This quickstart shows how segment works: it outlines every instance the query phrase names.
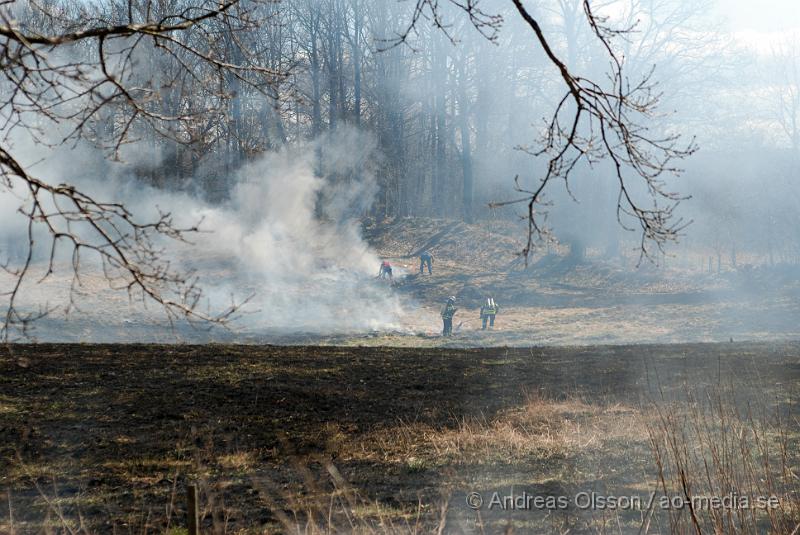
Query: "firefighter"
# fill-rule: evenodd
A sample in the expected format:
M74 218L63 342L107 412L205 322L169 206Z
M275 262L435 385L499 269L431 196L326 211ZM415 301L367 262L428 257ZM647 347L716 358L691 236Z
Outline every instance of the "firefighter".
M443 336L452 336L452 326L453 318L457 310L455 306L456 298L453 296L449 297L445 306L442 310L441 314L443 321Z
M383 260L380 266L379 273L379 278L384 279L387 275L390 281L393 281L392 266L387 260Z
M490 328L494 328L495 317L499 309L498 305L497 305L492 297L487 297L485 304L482 305L480 311L480 317L482 321L482 330L486 330L488 321Z
M419 255L420 259L420 266L419 270L420 274L423 274L426 264L429 274L432 274L433 257L427 250L423 250Z

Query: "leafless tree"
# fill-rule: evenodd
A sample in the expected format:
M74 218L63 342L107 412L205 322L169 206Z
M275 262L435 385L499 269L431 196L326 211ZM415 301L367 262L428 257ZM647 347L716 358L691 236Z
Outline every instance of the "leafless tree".
M132 297L158 302L171 320L178 317L224 324L238 309L239 303L215 314L200 311L201 294L195 275L174 268L166 257L163 240L185 240L198 227L178 228L168 212L152 221L142 221L119 202L108 202L67 183L55 185L36 177L13 151L13 137L22 131L40 145L50 147L84 139L115 156L144 129L182 144L195 121L226 108L235 88L246 86L265 94L283 75L257 62L236 39L259 23L257 2L245 4L237 0L164 3L134 0L100 5L93 3L71 5L5 0L0 3L0 121L0 187L23 198L20 210L27 219L27 248L20 265L5 265L16 281L5 295L7 300L1 334L6 341L19 332L24 334L31 322L50 311L28 312L17 306L21 288L33 275L34 234L44 229L49 239L49 259L44 278L54 273L57 248L66 246L72 255L73 291L80 283L83 256L91 253L100 259L107 279L116 287L126 289ZM185 82L209 93L201 108L182 104L163 106L167 93L178 91ZM142 72L141 57L154 57L171 65L174 69Z
M777 118L781 128L790 144L793 158L800 157L800 48L797 37L785 42L773 50L772 59L775 63L778 76L778 82L774 90L777 107Z
M657 134L649 125L657 115L661 96L652 77L653 71L635 80L628 78L624 58L617 50L615 41L625 39L634 27L613 28L607 17L595 13L589 0L581 0L583 16L600 48L605 53L609 67L606 80L593 80L575 73L570 65L557 54L539 21L519 0L511 0L515 10L534 34L536 46L556 68L566 89L545 127L539 147L519 147L535 156L545 156L548 160L546 172L533 187L527 187L517 177L517 188L525 197L494 203L494 207L524 203L527 207L528 237L523 253L527 259L536 240L548 234L545 224L545 190L553 180L563 180L568 189L571 174L580 163L596 164L602 160L610 161L619 189L617 200L617 219L627 230L633 230L632 221L641 231L641 255L649 256L654 245L660 251L666 243L676 239L687 223L676 215L675 208L685 197L668 189L663 176L681 171L675 164L697 150L694 140L684 144L676 134ZM449 0L449 4L465 12L474 26L490 39L494 39L503 20L484 11L475 0ZM417 0L414 15L408 28L396 41L404 43L419 21L426 20L447 33L449 25L442 14L442 6L436 0ZM636 194L642 185L647 192L646 198Z

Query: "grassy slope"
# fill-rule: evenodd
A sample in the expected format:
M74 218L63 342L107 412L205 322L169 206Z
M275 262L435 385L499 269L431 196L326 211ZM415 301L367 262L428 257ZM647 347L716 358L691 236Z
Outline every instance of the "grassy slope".
M379 336L363 341L342 338L335 342L388 345L517 345L647 343L773 339L795 339L800 337L800 309L795 305L800 297L797 273L790 265L709 274L692 265L668 258L666 266L637 265L638 256L606 258L595 250L583 261L570 258L565 248L553 247L532 257L528 269L516 255L521 250L522 231L507 223L491 222L469 225L464 223L418 218L365 227L365 237L381 256L391 259L401 273L395 291L410 297L412 305L423 313L410 310L406 322L412 332L425 333L425 337ZM439 308L449 295L457 296L460 309L455 325L462 324L454 340L442 341L432 337L440 329L436 319ZM496 333L481 333L478 312L481 303L490 294L502 306ZM432 252L436 259L433 276L419 275L417 253L424 248Z

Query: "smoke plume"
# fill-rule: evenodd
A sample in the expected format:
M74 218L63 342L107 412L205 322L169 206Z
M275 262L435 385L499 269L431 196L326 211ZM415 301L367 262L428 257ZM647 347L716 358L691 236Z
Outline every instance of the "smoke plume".
M167 192L141 184L128 172L138 161L157 158L140 146L126 149L126 164L111 164L89 149L61 147L51 150L41 165L33 167L40 177L52 183L68 182L95 192L98 198L124 203L141 220L155 219L159 213L170 212L179 228L199 224L200 232L189 235L190 244L163 240L173 264L197 273L203 293L200 306L212 313L224 309L234 301L248 300L226 337L243 335L259 339L279 335L313 334L318 335L399 329L406 304L376 277L380 261L361 237L360 221L376 195L375 175L371 163L378 159L372 139L359 131L343 128L333 136L267 153L235 172L229 200L213 205L187 193ZM54 312L37 326L36 339L47 340L75 339L78 326L85 327L82 340L103 341L162 338L155 326L163 320L160 311L150 303L129 302L125 293L97 287L102 276L98 264L85 257L82 268L91 272L83 279L91 288L78 288L74 307L70 306L69 257L64 251L55 274L41 288L31 283L24 288L23 303L31 311L45 299ZM26 237L20 214L11 215L24 202L17 192L2 192L0 204L8 209L5 219L16 223L4 233L3 257L18 261ZM178 327L182 339L207 339L216 335ZM41 264L47 256L41 248L48 243L43 232L36 241L35 257ZM79 171L66 163L76 158L82 163ZM122 331L117 324L128 325Z

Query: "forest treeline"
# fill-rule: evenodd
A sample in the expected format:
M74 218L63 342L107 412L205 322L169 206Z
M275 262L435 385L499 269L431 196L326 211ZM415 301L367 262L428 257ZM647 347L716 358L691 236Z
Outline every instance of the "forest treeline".
M104 106L89 119L85 135L100 144L129 129L136 148L126 153L137 177L160 188L194 192L214 202L225 200L238 169L265 152L353 127L369 133L377 144L373 160L378 194L368 216L427 216L470 220L488 215L487 202L514 197L514 177L524 185L534 183L545 164L529 154L537 148L542 128L564 90L555 68L533 43L531 33L506 1L486 0L479 6L497 24L478 28L456 5L442 4L440 21L423 16L413 25L416 3L391 0L285 0L278 2L240 2L232 8L236 17L211 19L195 48L159 47L158 39L136 50L126 71L127 87L138 87L137 99L148 112L144 122L140 111L121 105ZM691 243L728 251L751 249L774 257L778 249L790 256L800 249L796 228L798 198L793 182L800 149L800 102L796 47L788 45L760 55L737 42L713 19L713 1L669 0L598 0L592 4L619 27L634 30L616 42L632 83L655 69L663 114L653 118L660 128L698 137L701 155L683 165L688 175L674 181L674 188L694 197L682 213L697 228ZM184 0L84 2L80 0L49 0L44 3L15 3L12 8L20 26L49 34L160 18L187 11L193 3ZM570 190L554 190L551 221L566 233L616 249L623 233L613 210L618 188L604 163L577 168ZM601 81L609 62L582 13L582 0L538 0L525 3L540 19L558 53L576 73ZM97 64L97 49L77 42L61 60ZM197 54L202 51L231 65L249 67L219 75L220 65ZM735 163L747 155L747 166ZM120 148L106 145L109 155Z

